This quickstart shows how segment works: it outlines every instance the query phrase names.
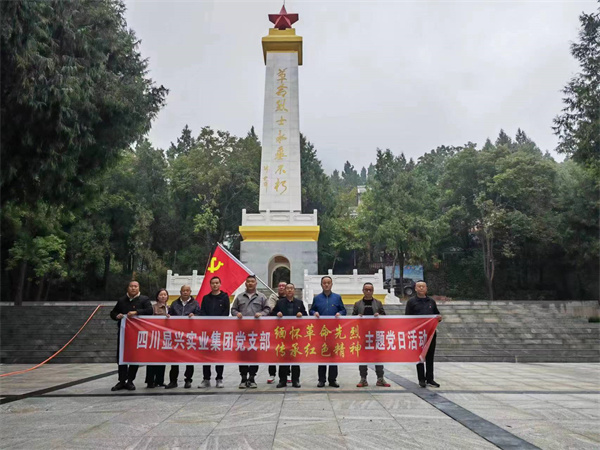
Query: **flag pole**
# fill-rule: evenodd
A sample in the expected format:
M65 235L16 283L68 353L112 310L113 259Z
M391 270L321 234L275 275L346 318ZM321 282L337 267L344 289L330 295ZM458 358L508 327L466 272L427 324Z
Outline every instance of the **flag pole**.
M254 275L255 278L259 281L268 289L274 294L276 294L276 292L270 287L261 279L258 276Z

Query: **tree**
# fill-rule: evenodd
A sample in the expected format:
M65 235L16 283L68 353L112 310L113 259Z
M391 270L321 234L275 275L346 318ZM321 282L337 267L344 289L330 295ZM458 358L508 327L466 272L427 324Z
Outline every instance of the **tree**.
M427 190L423 184L423 180L414 173L414 161L407 162L403 153L396 158L389 149L384 152L378 149L374 175L369 181L361 204L358 209L359 228L366 243L375 246L393 257L400 267L400 277L403 278L403 266L409 262L422 262L430 257L430 253L435 224L425 211L432 206L423 196Z
M581 72L572 78L563 89L565 106L561 114L554 119L554 130L559 138L558 151L566 154L576 161L593 169L598 177L600 173L600 10L595 13L584 13L579 16L581 27L579 34L579 42L571 43L571 53L578 60L581 67Z
M467 236L472 233L477 236L481 249L489 299L494 300L494 281L499 257L509 260L523 254L525 247L535 241L541 246L557 239L553 229L552 207L556 174L555 163L544 158L539 150L532 152L530 142L526 141L521 145L514 143L502 132L497 141L502 144L495 146L486 143L485 149L478 151L473 147L466 147L448 161L442 183L444 190L443 206L449 224L454 233Z
M137 140L149 130L151 121L163 104L167 90L161 86L157 88L147 74L147 62L138 51L138 41L133 31L127 29L124 14L125 7L120 0L84 0L76 2L57 0L38 2L16 0L1 3L1 112L2 204L11 201L32 205L41 198L51 204L76 201L81 195L89 177L97 175L115 162L121 150Z

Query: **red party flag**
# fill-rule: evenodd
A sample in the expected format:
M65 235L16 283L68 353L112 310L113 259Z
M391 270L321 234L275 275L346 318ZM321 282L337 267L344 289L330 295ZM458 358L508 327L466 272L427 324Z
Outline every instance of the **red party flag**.
M252 272L234 256L219 243L212 256L205 272L203 282L196 298L199 304L201 304L203 297L211 292L210 281L213 277L218 276L221 280L221 290L229 295L234 293Z

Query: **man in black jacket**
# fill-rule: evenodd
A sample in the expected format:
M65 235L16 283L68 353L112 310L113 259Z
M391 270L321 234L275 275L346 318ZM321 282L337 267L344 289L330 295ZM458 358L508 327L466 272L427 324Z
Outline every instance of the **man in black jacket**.
M416 296L412 298L407 302L405 310L405 315L440 315L437 320L441 322L442 318L434 300L427 296L427 284L422 280L417 282L415 286ZM419 385L424 388L428 385L435 387L441 387L434 379L434 358L437 332L433 335L425 360L425 368L423 363L417 363L417 372Z
M289 316L294 316L299 317L306 316L307 312L303 302L301 300L294 298L295 286L291 283L286 284L286 297L278 301L272 313L278 317ZM276 388L282 388L287 386L287 379L290 366L284 365L286 366L279 366L279 382ZM292 382L292 387L297 388L301 387L299 380L300 374L300 365L291 366Z
M215 276L210 279L211 292L203 297L200 309L200 316L229 316L230 310L230 306L229 297L227 293L221 291L221 279L217 276ZM210 387L211 371L211 365L203 365L203 380L199 387L200 388ZM216 388L223 388L223 375L224 365L216 365Z
M191 295L191 286L185 285L180 288L180 297L171 304L169 308L169 313L167 317L174 316L184 316L193 317L196 315L200 315L200 307L198 303ZM172 365L169 374L170 383L164 388L169 389L178 387L177 381L179 373L179 365ZM186 365L186 369L184 374L185 380L184 388L191 388L194 369L194 365Z
M368 282L363 285L363 290L364 298L355 303L352 315L357 315L362 317L364 315L377 317L380 315L386 315L386 313L381 302L373 297L374 287L372 283ZM376 386L385 387L390 387L390 385L384 378L384 365L375 365L375 369L377 378ZM359 373L361 378L356 387L364 387L368 386L367 378L368 370L368 365L359 365Z
M121 319L125 317L132 318L138 315L153 315L153 309L152 304L147 296L140 295L140 287L138 281L131 281L128 286L126 295L118 299L117 303L110 313L110 317L114 320L118 321L117 361L119 361ZM133 382L140 366L131 364L130 365L122 364L118 364L118 383L110 391L116 391L124 389L131 390L135 390L135 386Z

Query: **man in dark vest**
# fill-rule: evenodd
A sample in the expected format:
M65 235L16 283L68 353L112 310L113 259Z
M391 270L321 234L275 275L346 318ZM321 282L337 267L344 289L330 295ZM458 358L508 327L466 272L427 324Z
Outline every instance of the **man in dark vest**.
M367 282L363 286L363 299L355 303L352 315L365 316L372 316L377 317L380 315L386 315L385 311L381 302L373 297L374 287L372 283ZM376 386L386 387L390 387L390 385L384 378L384 365L375 365L375 369L377 378ZM359 365L360 380L356 387L364 387L368 386L367 378L368 370L368 365Z
M126 317L132 318L138 315L153 315L153 307L151 302L147 296L140 295L140 287L138 281L131 281L128 286L126 295L118 299L117 303L110 313L110 317L114 320L118 321L117 359L117 363L119 359L121 320ZM116 391L124 389L131 390L135 390L134 382L139 366L137 365L118 364L118 383L110 391Z
M308 315L304 305L304 304L301 300L294 298L295 286L291 283L286 284L286 297L278 301L272 313L278 317L289 316L301 317ZM282 388L287 386L287 377L291 367L287 365L283 366L279 365L279 382L276 388ZM301 387L299 379L300 377L300 365L291 365L292 387L297 388Z

